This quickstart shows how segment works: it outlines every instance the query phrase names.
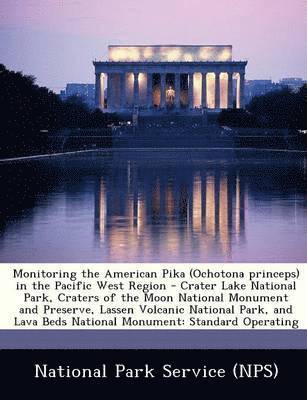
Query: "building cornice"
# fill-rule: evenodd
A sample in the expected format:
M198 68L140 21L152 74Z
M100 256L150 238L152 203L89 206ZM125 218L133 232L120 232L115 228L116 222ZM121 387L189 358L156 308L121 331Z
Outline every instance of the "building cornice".
M192 45L186 44L185 45L179 44L164 44L156 45L158 44L151 45L153 44L139 45L134 45L120 44L114 45L110 44L109 46L108 44L108 48L113 47L122 47L135 48L152 47L156 48L169 47L175 47L186 48L190 47L194 48L213 47L221 48L226 47L230 47L232 48L233 46L229 44L221 44L217 45L211 44L203 44L199 45L191 44Z
M215 66L213 65L220 66L227 66L225 65L234 66L238 65L243 66L247 66L248 61L244 60L236 61L159 61L139 61L135 62L131 61L100 61L94 60L93 63L94 66L132 66L136 67L147 66L189 66Z

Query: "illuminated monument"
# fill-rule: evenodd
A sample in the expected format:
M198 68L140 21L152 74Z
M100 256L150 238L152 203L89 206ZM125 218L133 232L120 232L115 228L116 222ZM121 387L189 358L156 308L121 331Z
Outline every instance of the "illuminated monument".
M153 111L157 110L194 111L204 108L215 110L226 108L244 108L244 89L246 61L232 61L232 46L228 45L210 46L192 46L162 45L160 46L108 46L109 61L94 61L96 80L96 106L107 111L114 111L121 112L132 110L136 107L141 110ZM107 101L104 97L106 87Z

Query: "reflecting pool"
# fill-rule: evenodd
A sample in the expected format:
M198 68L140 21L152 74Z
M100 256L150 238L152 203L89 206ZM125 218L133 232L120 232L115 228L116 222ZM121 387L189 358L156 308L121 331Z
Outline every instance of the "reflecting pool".
M0 163L0 196L1 200L0 239L0 262L222 262L301 262L306 260L307 246L307 159L303 153L219 150L137 149L131 150L118 149L10 163Z

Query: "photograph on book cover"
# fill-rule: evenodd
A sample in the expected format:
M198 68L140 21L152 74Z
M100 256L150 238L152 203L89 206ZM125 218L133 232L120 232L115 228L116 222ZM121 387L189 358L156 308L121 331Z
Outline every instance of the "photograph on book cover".
M0 349L307 349L307 320L304 308L307 290L306 260L307 252L307 144L305 2L298 0L140 1L2 0L0 5L1 37L0 93L1 109L0 150L0 188L1 210L0 238L1 286Z

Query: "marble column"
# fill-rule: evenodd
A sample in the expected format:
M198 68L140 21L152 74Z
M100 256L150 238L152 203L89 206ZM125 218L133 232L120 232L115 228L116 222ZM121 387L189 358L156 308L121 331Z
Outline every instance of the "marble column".
M153 74L151 73L147 73L147 108L151 108L152 106L153 101L152 100L153 95L152 90L153 78Z
M188 86L188 92L189 108L193 108L194 106L194 84L193 80L194 76L194 73L189 73Z
M126 108L126 73L122 73L120 76L120 105L122 109Z
M233 108L233 74L232 72L228 72L228 81L227 98L227 108Z
M201 105L203 108L207 108L207 73L202 73L202 90L201 101Z
M220 109L220 74L221 73L217 72L215 74L215 109Z
M102 108L103 106L102 101L101 90L103 90L103 88L101 86L101 73L95 73L95 106L99 108Z
M240 108L245 108L245 73L240 73Z
M112 106L112 75L113 74L109 73L107 75L107 107L109 110Z
M134 74L134 85L133 98L133 102L134 106L138 106L139 104L139 80L138 82L139 73L137 72L135 73Z
M160 107L163 108L165 107L166 103L166 74L164 73L159 75L161 80L160 84L161 92L161 96Z
M175 108L180 108L180 75L181 74L177 73L175 75Z

